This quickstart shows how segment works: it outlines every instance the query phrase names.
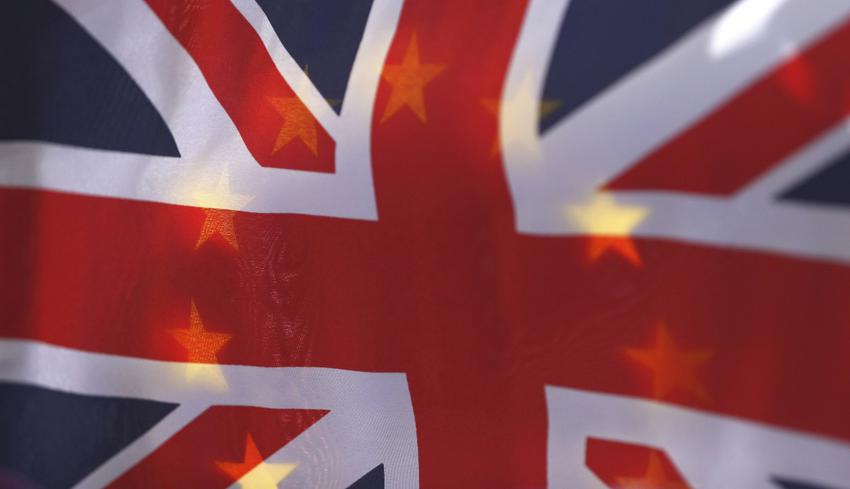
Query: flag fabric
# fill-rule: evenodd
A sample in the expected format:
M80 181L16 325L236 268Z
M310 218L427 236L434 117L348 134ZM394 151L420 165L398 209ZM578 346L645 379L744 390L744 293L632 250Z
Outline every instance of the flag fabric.
M844 0L171 0L31 0L5 3L0 22L0 488L175 488L850 489L850 234L850 1Z

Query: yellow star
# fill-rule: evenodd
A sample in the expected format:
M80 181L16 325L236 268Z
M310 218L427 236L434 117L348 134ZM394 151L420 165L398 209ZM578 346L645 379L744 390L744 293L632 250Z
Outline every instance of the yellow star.
M705 399L710 399L709 394L697 374L697 369L713 355L712 351L704 349L694 350L686 350L680 347L673 339L664 323L658 325L654 345L647 348L626 348L624 352L626 357L653 372L653 395L657 398L662 398L677 390L689 392Z
M658 454L653 452L650 456L646 474L642 477L638 478L618 478L614 489L691 489L688 485L683 483L678 477L672 479L667 473L662 464L662 458Z
M589 261L594 261L601 257L607 250L615 251L632 263L637 266L642 264L640 256L629 236L637 225L643 221L648 214L648 210L642 207L618 205L608 194L596 194L588 203L576 206L567 206L566 211L567 216L581 229L592 236L588 254Z
M268 97L269 101L284 120L275 142L272 153L276 153L296 138L300 139L314 155L318 155L316 120L300 99L296 97Z
M238 250L238 244L234 224L235 209L242 209L253 197L232 193L229 184L229 174L225 170L220 178L214 191L195 191L193 197L200 207L204 207L205 219L194 249L197 249L209 239L216 234L220 235L229 245Z
M539 102L535 95L535 78L527 72L520 83L512 92L504 95L499 109L500 115L500 130L502 149L511 148L515 151L536 156L539 154L538 124L531 123L520 114L539 113L545 108Z
M228 334L211 332L205 329L198 312L195 302L191 301L190 323L188 328L174 329L168 330L176 340L186 349L189 363L186 368L187 379L192 379L200 373L206 373L218 384L224 382L218 363L217 354L225 344L229 342L232 336Z
M388 65L384 68L383 77L392 87L390 98L380 122L385 121L403 107L409 107L420 121L426 122L427 118L425 107L423 90L426 85L445 69L445 65L429 64L420 64L417 38L414 33L406 50L401 64Z
M538 122L556 110L561 104L561 100L545 99L540 104L538 118ZM492 115L498 120L500 119L500 101L497 99L482 99L481 102L482 106ZM499 152L500 144L498 135L498 131L497 134L494 138L491 148L490 155L495 157Z
M230 477L238 482L242 489L276 489L279 483L284 479L296 468L296 464L274 464L265 462L250 434L247 434L245 452L243 462L236 463L230 462L216 462L217 466Z

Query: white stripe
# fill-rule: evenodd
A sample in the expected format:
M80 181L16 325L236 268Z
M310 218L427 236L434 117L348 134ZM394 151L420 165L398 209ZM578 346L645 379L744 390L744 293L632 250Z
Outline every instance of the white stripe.
M522 233L548 235L588 235L576 221L569 219L565 209L585 204L597 189L660 144L790 56L789 46L801 49L850 17L850 0L809 1L801 0L741 0L695 29L691 33L586 104L539 139L504 147L505 163L516 214L516 227ZM731 199L676 192L611 192L613 197L624 205L641 207L649 214L631 234L640 237L654 237L791 254L829 260L850 261L850 212L777 200L774 196L850 145L845 121L781 163L760 182ZM533 104L503 104L500 131L504 142L515 125L535 127L548 62L569 0L531 0L502 96L507 100L526 86Z
M660 449L666 453L692 487L702 489L778 489L770 478L777 476L829 486L842 487L850 480L850 445L827 438L721 415L707 413L654 401L617 395L596 393L561 387L545 386L549 425L547 449L548 469L548 488L553 489L605 489L606 485L593 474L586 464L586 443L592 438Z
M5 164L0 169L0 185L43 189L201 207L196 194L214 194L222 174L229 173L232 192L252 198L245 206L237 209L224 198L218 207L264 213L293 213L375 220L377 213L371 170L371 120L382 67L397 25L402 0L375 0L353 67L342 115L337 117L293 62L281 62L288 77L307 82L291 84L336 140L336 172L332 174L303 171L264 168L251 156L232 121L217 101L193 60L142 0L57 0L129 73L165 119L181 152L181 158L149 157L39 143L0 143L0 156ZM267 19L250 14L280 63L284 54L279 43L272 43Z
M86 352L25 340L0 340L0 381L37 385L51 389L93 395L147 399L180 404L180 408L165 418L150 431L95 471L81 483L80 487L97 487L115 479L206 408L213 405L253 406L282 409L324 409L332 412L267 460L273 463L284 461L296 463L300 466L291 477L306 481L303 487L344 488L383 462L388 487L414 489L418 488L418 451L413 410L405 375L400 373L372 373L313 367L288 367L272 368L224 365L218 366L227 384L227 389L188 378L185 371L190 364L142 359Z
M95 470L74 486L74 489L92 489L105 487L153 452L205 410L209 406L194 404L183 404L176 408L146 433L134 441Z
M277 69L298 97L335 140L339 136L338 116L302 69L280 41L271 23L257 2L253 0L232 0L233 4L252 26L262 40Z

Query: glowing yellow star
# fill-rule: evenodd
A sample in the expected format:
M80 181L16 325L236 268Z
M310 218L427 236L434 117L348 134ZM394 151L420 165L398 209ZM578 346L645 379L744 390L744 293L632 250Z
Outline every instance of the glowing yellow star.
M647 348L626 348L623 353L631 360L653 372L653 395L657 398L662 398L677 390L685 391L696 395L704 399L711 399L707 391L697 374L697 369L713 355L712 351L704 349L685 350L674 341L666 326L662 323L658 325L654 345Z
M232 193L229 184L229 174L225 170L220 178L214 191L195 191L193 197L200 207L204 207L205 219L195 246L196 250L215 234L220 235L229 245L238 250L238 244L234 224L235 210L244 207L253 197Z
M545 109L535 96L535 78L530 74L526 74L521 80L520 84L510 93L505 94L499 108L500 116L500 131L502 150L510 148L514 151L535 156L539 156L538 118L527 119L527 114L539 114Z
M403 107L409 107L420 121L426 122L427 118L423 93L424 87L445 69L445 65L429 64L420 64L417 38L414 33L406 50L401 64L388 65L384 68L383 77L392 87L390 98L382 116L381 122L385 121Z
M247 434L245 452L243 462L236 463L230 462L216 462L218 467L234 480L237 480L242 489L276 489L279 483L284 479L296 468L296 464L274 464L265 462L250 434Z
M610 250L618 253L632 263L639 266L642 262L637 250L629 237L635 227L643 221L648 214L648 210L642 207L618 205L608 194L597 194L587 203L582 205L568 206L566 210L567 216L583 231L591 235L592 239L588 251L588 259L594 261Z
M543 99L540 104L538 118L538 122L556 110L561 104L560 100ZM481 102L482 106L492 115L498 120L501 118L500 111L501 104L498 99L482 99ZM492 143L490 154L494 156L499 153L500 145L498 134L498 131Z
M314 155L318 155L316 120L301 100L296 97L269 97L269 101L284 120L275 142L272 152L276 153L296 138L300 139Z
M211 332L205 329L198 312L195 302L191 302L190 323L188 328L174 329L168 330L172 335L187 351L189 363L186 368L187 379L192 379L201 373L208 374L209 379L220 385L225 382L220 369L217 365L218 361L217 354L225 344L229 342L232 336L228 334Z

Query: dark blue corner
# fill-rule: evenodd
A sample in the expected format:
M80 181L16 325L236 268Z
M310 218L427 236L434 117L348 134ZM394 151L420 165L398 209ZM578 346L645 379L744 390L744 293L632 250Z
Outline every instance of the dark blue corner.
M384 467L382 463L376 467L359 479L353 484L346 489L385 489L385 484Z
M79 25L62 9L49 0L5 2L0 17L0 64L3 74L0 78L0 140L36 140L85 147L164 156L179 156L177 145L163 119L128 73Z
M780 195L780 199L817 204L846 206L850 205L850 151L846 151L829 163L826 167Z
M365 30L365 26L372 4L372 0L257 0L287 50L301 67L306 69L308 76L319 91L330 103L335 111L340 112L353 64Z
M144 400L79 395L30 386L0 383L0 480L30 480L34 486L47 489L71 487L154 425L174 409L177 405Z
M540 133L544 132L602 91L669 46L702 21L730 4L733 0L657 0L647 1L625 0L571 0L558 36L544 87L543 98L560 102L558 108L540 120Z

